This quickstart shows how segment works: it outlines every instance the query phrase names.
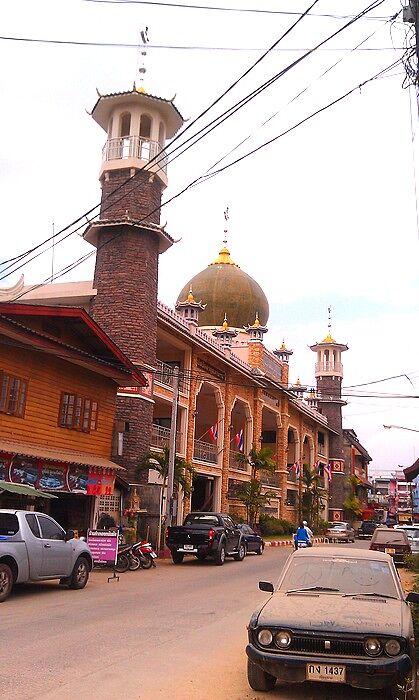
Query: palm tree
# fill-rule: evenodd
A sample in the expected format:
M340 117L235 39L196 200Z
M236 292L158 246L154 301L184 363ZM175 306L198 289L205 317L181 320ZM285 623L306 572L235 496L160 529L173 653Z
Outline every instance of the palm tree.
M268 447L265 447L258 450L256 448L254 444L247 456L241 453L237 455L237 461L242 464L251 466L251 479L257 479L258 476L258 472L263 471L273 474L276 469L276 464L272 457L272 449Z
M245 505L247 521L252 525L256 523L261 509L264 505L269 505L270 501L270 498L276 495L272 493L262 493L262 483L257 479L252 479L248 482L244 482L239 489L237 494L240 501Z
M319 514L320 508L324 500L324 495L321 493L319 483L319 475L316 470L311 470L307 464L303 464L302 483L304 491L302 495L302 510L308 521L314 524L318 524Z

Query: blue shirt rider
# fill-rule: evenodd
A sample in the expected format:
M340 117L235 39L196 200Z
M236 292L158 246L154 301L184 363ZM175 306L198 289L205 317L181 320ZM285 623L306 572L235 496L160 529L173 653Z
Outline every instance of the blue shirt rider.
M296 549L298 548L298 544L299 542L303 542L308 546L310 539L308 532L303 523L304 522L301 522L294 537L295 550Z

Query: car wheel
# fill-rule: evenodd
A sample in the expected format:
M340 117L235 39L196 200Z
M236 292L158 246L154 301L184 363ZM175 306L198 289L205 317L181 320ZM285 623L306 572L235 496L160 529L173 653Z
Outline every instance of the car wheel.
M262 555L264 550L263 544L261 542L256 552L257 555Z
M13 585L13 574L11 569L7 564L0 563L0 602L3 602L10 595Z
M393 700L415 700L416 696L416 683L414 678L410 674L400 680L398 683L391 688L391 696Z
M247 672L248 682L250 686L253 690L260 691L269 691L273 689L275 685L276 681L275 677L265 672L258 666L248 659L247 666Z
M244 543L240 543L237 554L234 555L234 560L237 561L243 561L246 555L246 547Z
M119 573L123 573L129 570L129 564L130 566L129 558L126 554L120 553L122 554L118 554L117 559L115 566L115 570Z
M184 558L184 554L181 552L176 551L172 551L172 560L174 564L180 564L182 563Z
M70 585L69 583L71 589L83 589L86 585L88 581L89 575L89 564L85 557L79 557L76 562L73 569L72 573L70 577Z
M203 561L207 558L207 554L202 553L198 553L196 556L196 557L199 561Z
M226 553L225 546L224 544L221 544L214 558L215 564L219 566L221 566L224 564L225 560Z

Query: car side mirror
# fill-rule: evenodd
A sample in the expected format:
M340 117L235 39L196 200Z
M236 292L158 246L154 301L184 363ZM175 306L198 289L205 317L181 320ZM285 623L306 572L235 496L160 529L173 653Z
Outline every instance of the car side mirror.
M262 591L273 593L274 591L274 587L272 583L267 581L259 581L259 589ZM418 595L418 600L419 598L419 593Z
M415 604L419 604L419 593L415 592L409 592L406 598L406 602L414 603Z
M67 530L65 536L65 540L66 542L74 538L74 530Z

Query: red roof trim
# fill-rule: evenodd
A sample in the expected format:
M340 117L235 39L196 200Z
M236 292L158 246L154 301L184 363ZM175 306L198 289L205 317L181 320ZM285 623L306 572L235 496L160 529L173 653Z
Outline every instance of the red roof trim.
M125 367L131 371L134 378L143 386L147 386L147 381L141 371L136 368L128 358L97 323L92 318L84 309L76 307L61 307L38 305L18 304L10 303L0 303L0 314L9 315L13 315L44 316L42 317L52 316L68 318L76 318L82 320Z

